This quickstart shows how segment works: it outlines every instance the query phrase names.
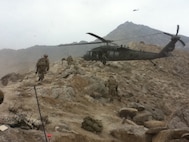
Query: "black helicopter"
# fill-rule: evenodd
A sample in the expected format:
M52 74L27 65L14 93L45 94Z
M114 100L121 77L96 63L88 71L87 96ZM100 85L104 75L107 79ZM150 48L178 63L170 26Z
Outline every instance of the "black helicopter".
M175 48L175 44L179 41L181 42L184 47L185 45L185 44L180 38L178 35L179 29L179 25L177 25L177 30L175 35L174 35L164 32L163 33L167 35L171 36L171 41L158 53L149 52L133 50L134 49L125 48L116 44L115 43L114 45L112 40L107 40L95 34L91 33L86 33L97 38L102 42L95 42L89 43L87 44L105 43L105 45L94 48L86 53L83 57L84 59L89 61L90 60L100 61L105 65L107 61L114 61L133 60L149 60L153 63L151 60L158 58L162 58L170 56L170 52L172 52ZM111 44L113 45L110 45Z

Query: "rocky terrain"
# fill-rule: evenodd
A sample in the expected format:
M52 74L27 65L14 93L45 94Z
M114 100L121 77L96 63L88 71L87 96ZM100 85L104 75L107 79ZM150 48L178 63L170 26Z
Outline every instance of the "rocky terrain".
M37 82L37 77L34 71L18 74L9 74L8 83L4 85L0 85L4 95L4 100L0 107L0 124L9 128L4 131L0 131L0 142L45 142L46 140L42 130L34 87L36 87L38 98L45 128L47 134L52 134L50 142L187 142L189 130L189 97L189 53L177 50L172 53L175 56L154 60L156 67L150 61L131 61L109 62L104 66L101 62L89 61L85 61L80 58L74 58L74 65L68 67L66 61L63 62L59 61L52 63L51 61L50 71L47 73L43 82ZM113 72L119 84L118 92L121 97L121 101L115 98L112 103L110 102L107 89L104 83ZM87 116L101 122L102 126L102 131L88 131L81 127L83 121Z
M69 45L61 43L53 46L54 45L35 45L31 47L23 49L14 50L14 47L9 47L13 49L1 49L0 52L0 68L1 66L0 77L1 77L11 72L18 72L22 73L30 71L34 69L35 67L35 62L44 54L48 54L49 58L52 63L62 58L66 58L67 56L71 55L74 57L82 57L86 52L91 50L93 48L98 47L105 44L93 44L77 45L74 44L79 43L86 43L86 41L82 41L78 42L73 42L74 45ZM141 41L147 44L162 46L164 46L170 41L170 37L162 33L167 32L165 31L157 30L147 26L133 23L131 22L126 21L125 23L121 24L105 36L103 35L98 35L108 40L113 40L115 44L122 45L132 47L136 42L140 43ZM184 49L182 45L179 41L176 45L177 48L181 47L181 49L189 50L189 37L180 34L183 34L180 32L179 35L186 45ZM175 34L176 30L176 26L175 24L175 29L173 29L171 34ZM94 37L94 41L98 41L99 40ZM94 34L99 34L94 32ZM152 48L153 52L154 48Z

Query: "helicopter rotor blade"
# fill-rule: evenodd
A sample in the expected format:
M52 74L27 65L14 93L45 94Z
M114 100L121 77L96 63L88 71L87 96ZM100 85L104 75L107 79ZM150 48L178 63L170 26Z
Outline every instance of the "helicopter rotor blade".
M178 35L179 29L179 25L177 25L176 37Z
M185 45L185 44L180 38L179 40L184 47Z
M177 28L175 36L177 36L179 31L179 25L177 25ZM163 32L163 33L172 37L175 35L165 32Z
M112 42L114 41L108 40L107 40L93 33L86 33L97 38L103 42L108 43Z
M105 42L87 42L85 43L77 43L65 44L61 44L57 46L72 46L73 44L73 46L77 45L81 45L94 44L100 44Z
M174 36L173 35L169 33L163 32L165 34L170 36Z

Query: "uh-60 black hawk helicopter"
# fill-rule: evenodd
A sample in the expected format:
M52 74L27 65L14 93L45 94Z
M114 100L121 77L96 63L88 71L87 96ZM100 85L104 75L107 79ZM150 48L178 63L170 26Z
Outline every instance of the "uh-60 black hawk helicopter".
M162 58L170 56L170 52L172 52L175 48L175 44L179 41L181 42L184 47L185 45L185 44L180 38L180 36L178 36L179 29L179 25L177 25L177 30L175 35L174 35L164 32L163 33L172 37L169 43L158 53L142 51L132 50L134 49L125 48L116 44L114 44L112 40L107 40L95 34L91 33L86 33L97 38L102 42L98 42L84 43L86 44L90 44L105 43L105 45L94 48L87 52L83 57L84 59L89 61L90 60L100 61L105 65L107 61L115 61L134 60L149 60L155 65L151 60L159 58Z

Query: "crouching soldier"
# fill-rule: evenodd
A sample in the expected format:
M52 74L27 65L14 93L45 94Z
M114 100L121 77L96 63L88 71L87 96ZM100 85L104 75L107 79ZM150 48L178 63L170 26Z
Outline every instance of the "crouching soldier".
M49 62L48 55L45 54L44 57L40 58L37 62L36 67L36 75L37 73L39 78L38 81L42 81L44 78L44 74L46 74L49 69Z
M69 67L73 64L73 60L72 56L68 56L66 60L67 60L68 67Z
M113 101L114 98L118 98L119 101L121 101L121 99L119 95L118 94L118 83L115 78L111 75L105 84L106 87L108 87L108 93L110 97L110 101Z

